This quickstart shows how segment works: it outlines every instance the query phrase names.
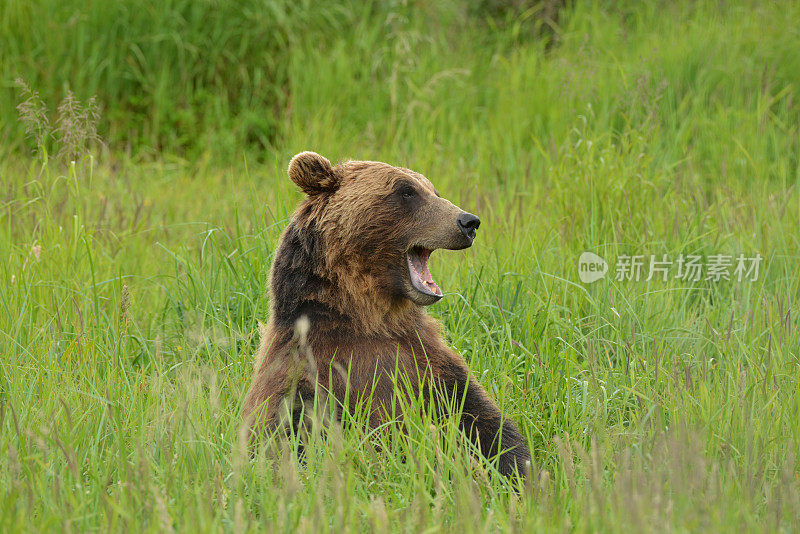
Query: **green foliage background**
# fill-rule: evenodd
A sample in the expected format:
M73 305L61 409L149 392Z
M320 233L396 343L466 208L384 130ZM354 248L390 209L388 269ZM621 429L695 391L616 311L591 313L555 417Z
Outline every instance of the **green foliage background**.
M792 531L799 527L800 367L798 323L800 234L799 151L800 4L744 2L578 2L570 3L435 2L99 1L9 0L0 5L0 324L0 524L3 530L257 530L306 531L395 530ZM243 449L239 417L257 343L257 321L268 318L267 274L277 239L300 196L284 174L290 155L309 148L332 159L379 159L422 171L446 197L483 219L476 246L464 252L437 252L430 268L447 296L429 311L443 321L450 342L529 439L536 463L530 485L517 496L466 448L453 423L409 417L405 433L368 434L358 422L310 438L306 465L295 461L296 436L252 460ZM760 254L765 259L757 282L659 280L620 283L611 276L589 286L578 281L577 257L588 249L612 261L621 254ZM14 79L23 78L45 103L49 125L40 147L26 135L17 107L24 99ZM80 138L92 132L58 106L70 91L84 104L97 95L100 142Z

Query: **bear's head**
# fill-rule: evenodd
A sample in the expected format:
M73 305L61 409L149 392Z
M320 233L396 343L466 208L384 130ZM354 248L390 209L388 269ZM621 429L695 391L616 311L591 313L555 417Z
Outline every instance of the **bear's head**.
M422 306L431 304L442 298L442 292L433 279L428 268L428 259L434 249L462 249L471 246L480 222L476 216L466 212L440 196L429 180L417 172L383 163L367 161L350 161L334 166L325 158L313 152L303 152L293 157L288 169L289 176L308 196L295 214L295 223L300 231L315 236L315 247L323 259L313 274L326 282L319 285L339 291L342 304L365 309L376 305L386 307L412 305Z

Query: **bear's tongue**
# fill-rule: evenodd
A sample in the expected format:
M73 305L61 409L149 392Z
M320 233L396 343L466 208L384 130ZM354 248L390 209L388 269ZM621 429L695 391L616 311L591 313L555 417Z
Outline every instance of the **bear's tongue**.
M428 260L432 251L424 248L413 248L407 254L407 259L409 267L410 278L413 286L420 292L435 296L442 296L442 292L438 286L434 281L428 269Z

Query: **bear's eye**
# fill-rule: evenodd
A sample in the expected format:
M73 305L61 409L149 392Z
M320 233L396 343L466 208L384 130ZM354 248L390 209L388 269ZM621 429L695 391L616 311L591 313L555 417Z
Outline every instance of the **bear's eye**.
M414 197L415 195L416 197L416 192L413 188L409 187L405 187L400 190L400 192L401 196L405 199L409 199Z

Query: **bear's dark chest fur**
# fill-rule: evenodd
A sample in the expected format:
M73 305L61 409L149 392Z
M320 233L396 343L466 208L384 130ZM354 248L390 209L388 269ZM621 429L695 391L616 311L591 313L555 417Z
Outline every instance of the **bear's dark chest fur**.
M296 222L292 222L285 232L274 261L272 271L272 301L273 319L278 327L291 328L301 316L307 316L313 324L337 323L345 327L349 320L342 313L321 301L317 297L332 290L331 281L321 276L324 265L322 238L312 223L301 230Z

